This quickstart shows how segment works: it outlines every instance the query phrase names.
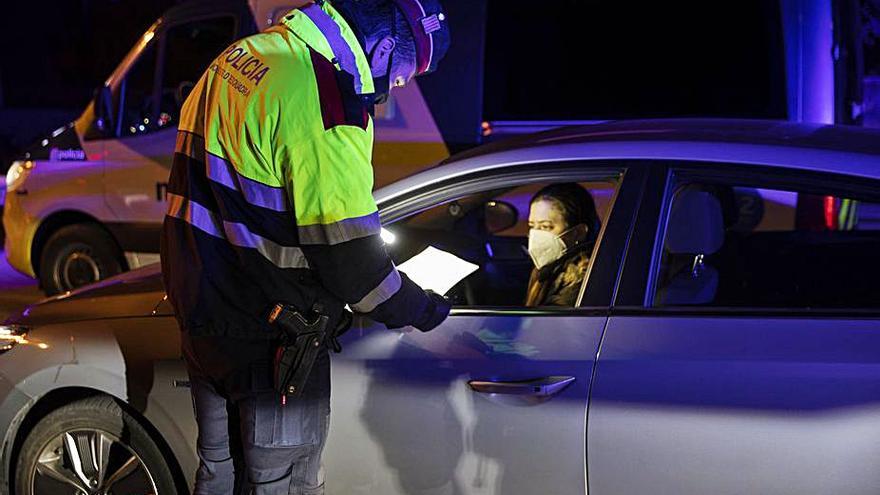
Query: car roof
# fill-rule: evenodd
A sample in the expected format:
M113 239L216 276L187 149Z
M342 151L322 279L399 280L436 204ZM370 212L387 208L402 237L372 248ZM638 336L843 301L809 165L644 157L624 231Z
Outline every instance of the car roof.
M751 164L821 172L838 173L880 180L880 130L850 126L794 123L782 121L732 119L661 119L618 121L592 125L572 126L510 139L478 147L447 159L439 165L398 181L377 191L376 200L381 203L421 187L463 175L519 164L577 160L613 160L646 159Z

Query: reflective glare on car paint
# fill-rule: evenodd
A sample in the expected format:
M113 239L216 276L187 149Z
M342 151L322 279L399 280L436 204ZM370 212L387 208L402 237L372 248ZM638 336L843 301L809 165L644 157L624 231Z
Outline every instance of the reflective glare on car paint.
M585 403L589 390L591 359L597 349L604 318L563 317L543 318L453 316L439 332L395 334L373 324L351 330L343 339L344 352L333 360L333 420L325 457L329 483L335 493L351 493L367 486L374 493L423 493L433 490L462 490L468 493L582 493L586 489L583 476ZM572 384L550 400L539 404L527 396L506 396L474 393L467 382L482 379L512 381L531 379L539 375L560 375L575 378ZM536 450L553 445L553 462L535 462Z

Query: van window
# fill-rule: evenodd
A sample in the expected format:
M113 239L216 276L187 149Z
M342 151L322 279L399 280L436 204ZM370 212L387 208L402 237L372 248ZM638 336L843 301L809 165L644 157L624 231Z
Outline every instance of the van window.
M235 19L230 16L195 21L171 27L162 36L160 41L152 43L141 55L120 86L115 104L122 106L120 123L118 130L120 136L132 136L170 127L174 127L177 123L180 109L187 96L210 62L227 46L233 41L235 34ZM157 54L161 54L161 59L157 65Z
M154 42L147 46L130 69L121 83L114 99L114 107L120 109L116 132L121 136L132 135L146 131L148 125L152 125L157 109L153 93L155 76L157 51L157 44Z

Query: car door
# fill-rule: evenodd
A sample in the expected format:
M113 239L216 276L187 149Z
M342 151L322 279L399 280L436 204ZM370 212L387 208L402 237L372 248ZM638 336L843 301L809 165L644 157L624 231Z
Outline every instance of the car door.
M880 233L876 220L880 213L880 185L871 180L751 167L677 164L668 178L659 166L652 190L645 196L598 360L589 413L588 453L591 494L644 493L670 494L815 493L855 494L876 493L880 478L880 336L880 259Z
M469 306L455 306L446 322L429 333L389 330L379 324L363 320L343 337L343 353L333 356L332 426L324 459L329 493L438 494L442 493L483 494L585 493L585 415L593 365L606 318L607 307L642 177L637 169L579 167L572 165L537 166L462 178L458 184L427 196L423 190L386 209L384 224L397 240L387 248L396 258L408 236L428 235L430 244L475 261L465 247L476 244L486 253L477 272L452 289L453 301L470 298ZM497 235L468 244L468 232L451 230L445 238L421 224L412 229L414 213L443 225L445 215L458 216L453 223L463 225L481 205L508 201L525 205L527 218L528 198L521 202L516 188L501 199L485 192L517 184L526 187L539 181L613 181L606 200L598 199L603 226L580 307L519 307L526 286L516 289L517 302L502 306L484 306L479 301L499 301L496 296L509 288L492 280L516 280L520 277L493 278L495 269L520 266L515 251L500 247L517 243L517 236L499 239ZM531 260L519 249L519 259Z

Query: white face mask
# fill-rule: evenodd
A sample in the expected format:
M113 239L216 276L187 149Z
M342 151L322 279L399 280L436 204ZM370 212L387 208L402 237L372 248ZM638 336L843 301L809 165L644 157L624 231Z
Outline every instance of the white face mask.
M532 229L529 232L528 251L536 267L540 269L561 258L566 253L566 246L560 237L548 231Z

